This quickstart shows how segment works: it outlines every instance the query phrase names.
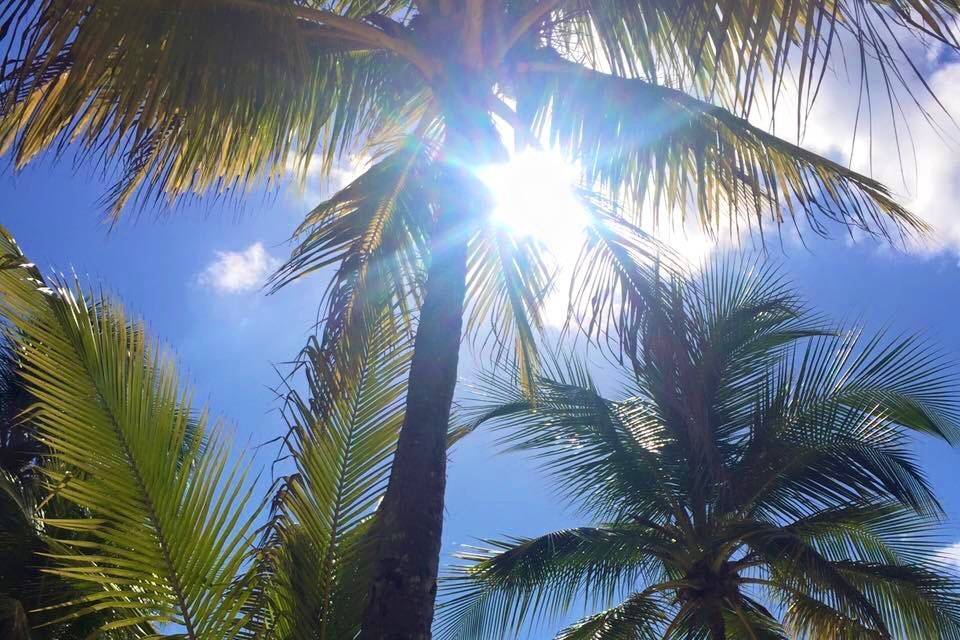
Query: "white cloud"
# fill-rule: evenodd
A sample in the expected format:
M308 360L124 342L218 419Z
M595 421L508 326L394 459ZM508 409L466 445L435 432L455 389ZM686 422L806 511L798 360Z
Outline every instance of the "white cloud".
M256 289L262 285L266 279L280 264L279 260L266 251L262 242L257 242L241 251L216 251L216 257L197 277L198 285L223 293L239 293Z
M958 542L943 548L936 552L935 559L952 566L956 570L960 571L960 542Z
M811 150L839 161L884 183L902 204L934 227L932 237L909 248L915 253L925 255L946 252L960 253L960 129L949 117L960 119L960 62L954 60L942 64L935 47L911 51L936 98L930 95L910 69L902 70L916 101L903 91L899 95L900 103L891 117L882 79L874 71L870 78L874 109L869 113L866 102L860 106L859 83L855 70L847 77L827 77L815 105L806 121L801 143ZM784 95L773 120L775 134L790 141L797 141L796 96ZM768 115L758 114L757 125L769 122Z
M295 177L290 183L289 192L292 200L299 205L306 205L312 207L353 181L369 166L369 159L357 157L349 158L335 166L325 178L321 173L323 158L318 152L310 158L302 185L299 181L299 167L289 160L286 167L289 174Z

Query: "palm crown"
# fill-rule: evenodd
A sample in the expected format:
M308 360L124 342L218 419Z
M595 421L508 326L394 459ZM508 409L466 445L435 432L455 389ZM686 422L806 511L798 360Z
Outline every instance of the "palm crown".
M554 532L537 538L488 541L488 548L463 554L468 561L450 580L440 622L441 637L505 637L530 618L549 619L584 598L588 604L611 606L559 634L566 639L665 638L960 638L960 584L937 553L936 525L941 508L910 453L910 435L920 432L955 444L959 435L954 374L929 346L914 338L861 337L860 332L832 330L808 313L773 269L727 262L687 280L663 285L663 296L638 329L638 345L624 400L605 400L586 371L572 360L555 366L532 403L497 377L487 381L476 426L490 422L501 432L504 445L536 455L567 498L604 524Z
M416 333L402 433L382 514L391 533L381 543L368 623L370 637L429 636L442 516L447 428L465 308L470 331L489 331L496 353L519 361L528 386L536 378L540 307L551 278L535 241L516 239L490 223L484 193L470 167L504 158L505 148L493 121L505 124L523 145L547 141L567 154L582 170L589 225L575 278L574 315L591 337L620 336L641 312L651 247L640 228L648 217L692 211L705 228L778 228L791 218L822 233L830 221L883 234L923 230L924 224L892 199L882 184L752 126L746 118L762 96L774 105L791 71L798 87L798 113L815 98L821 78L844 42L881 69L888 92L906 80L897 59L903 38L922 35L955 47L952 22L960 12L955 0L882 1L852 0L701 2L598 0L199 0L6 0L0 13L0 33L7 44L0 102L0 145L20 167L49 146L61 151L76 142L84 155L122 162L121 177L107 196L117 216L126 202L209 192L237 193L260 180L275 180L292 164L302 177L317 150L326 173L351 152L374 158L363 175L308 214L277 284L327 266L336 266L325 304L317 377L329 406L352 379L385 312L397 333Z

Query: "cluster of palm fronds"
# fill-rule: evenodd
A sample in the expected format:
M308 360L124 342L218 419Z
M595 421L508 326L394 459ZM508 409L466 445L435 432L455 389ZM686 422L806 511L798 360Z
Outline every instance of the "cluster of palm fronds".
M488 375L481 386L474 428L491 423L507 449L535 455L565 498L600 524L550 533L538 538L495 540L462 556L468 562L449 578L438 628L442 638L511 638L530 621L548 622L584 605L604 609L559 634L566 640L689 638L960 638L960 583L950 564L936 553L945 541L936 535L942 510L910 449L911 434L926 434L956 445L960 439L960 411L954 374L944 357L918 338L863 337L809 315L775 269L733 262L719 263L695 278L665 283L637 332L638 350L618 401L604 398L588 372L574 360L560 359L541 382L532 400L501 376Z
M539 243L513 237L495 224L471 165L504 157L506 146L494 122L507 125L521 145L551 144L579 166L588 221L573 277L570 316L584 333L641 369L648 360L649 305L660 295L657 265L670 266L643 226L662 217L682 226L692 216L707 232L780 229L789 223L824 234L830 221L887 237L923 231L925 223L896 202L884 185L755 126L749 118L758 102L775 108L795 88L798 120L806 113L843 47L855 53L864 95L883 94L891 109L925 82L906 45L916 37L957 50L958 0L137 0L3 0L0 4L0 149L20 168L46 149L59 156L72 149L120 176L107 195L114 218L127 206L207 193L236 194L262 181L276 183L290 166L304 179L315 155L324 177L353 153L370 158L361 175L311 212L297 231L294 254L273 281L279 286L313 271L332 268L319 339L304 354L311 396L291 396L288 415L295 421L288 443L299 470L286 482L267 531L254 535L255 505L222 441L178 386L169 357L111 302L59 280L41 296L39 274L16 261L5 266L3 308L19 343L15 361L38 405L30 426L57 464L42 471L60 500L92 513L106 507L103 526L72 518L53 519L76 549L95 550L103 557L66 551L53 554L78 564L57 571L88 586L116 585L75 599L88 609L120 612L116 628L174 621L192 637L245 633L251 628L291 628L290 612L302 608L324 618L306 623L341 631L349 623L327 619L341 582L365 569L352 532L370 515L401 414L403 423L390 485L424 489L423 510L387 492L383 508L393 529L373 560L387 614L366 613L369 634L429 635L442 517L445 446L460 338L465 332L497 361L515 363L528 400L536 395L542 307L553 278ZM322 595L296 606L302 569L317 573ZM344 406L362 389L376 399L352 413ZM149 563L121 551L147 540ZM381 365L385 372L370 391L364 378ZM331 479L317 476L319 461L337 468ZM110 486L118 499L107 505L96 491ZM249 557L251 537L263 540L263 553ZM369 460L353 458L354 437ZM158 451L179 451L175 460L157 459ZM203 536L187 535L184 515ZM406 394L399 388L410 355ZM871 91L870 79L879 77L883 91Z
M21 601L9 637L81 638L98 629L113 637L147 637L166 629L181 629L189 638L314 637L318 626L332 637L348 637L355 633L364 596L362 540L383 487L399 427L409 341L385 330L377 332L373 343L384 347L360 356L361 375L321 414L314 348L305 349L300 365L306 370L307 394L291 391L286 405L290 428L286 449L297 470L281 482L267 526L257 529L263 506L247 480L248 464L233 458L221 429L204 410L195 409L177 377L170 354L109 297L64 280L45 281L4 231L1 237L0 309L16 352L8 381L16 387L4 400L28 398L11 411L14 424L30 428L30 442L44 446L30 461L31 480L4 475L3 541L32 545L16 563L6 554L0 581L2 592ZM30 598L36 584L44 590Z
M441 594L440 637L474 638L511 636L532 620L547 621L582 603L609 607L561 633L564 638L960 638L960 584L937 558L939 504L910 451L910 433L924 433L955 444L960 436L955 381L945 359L915 338L865 340L811 316L775 269L731 260L695 276L650 277L651 291L626 372L628 397L605 400L582 364L559 357L539 377L535 392L501 371L484 375L467 424L449 440L491 423L502 432L505 446L535 453L566 497L604 524L556 532L539 538L489 541L490 549L472 552ZM306 385L287 394L285 450L294 468L264 502L255 496L245 463L231 456L221 430L179 384L169 353L108 297L60 279L46 282L5 233L1 236L0 305L11 347L6 400L17 403L7 428L29 429L30 460L4 476L3 540L30 546L16 563L8 546L0 586L18 615L9 617L8 637L80 638L98 629L109 637L150 637L168 632L193 639L353 637L358 631L371 574L372 544L379 532L376 513L400 430L411 338L385 318L358 359L358 373L330 404L316 341L311 341L298 360Z

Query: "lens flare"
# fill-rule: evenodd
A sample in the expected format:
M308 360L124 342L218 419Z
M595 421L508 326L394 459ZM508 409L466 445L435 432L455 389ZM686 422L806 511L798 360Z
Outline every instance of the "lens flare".
M577 169L555 153L529 150L516 154L508 162L480 167L477 171L478 176L491 192L494 208L491 214L493 222L517 236L535 238L544 244L557 260L573 259L578 251L587 217L576 195Z

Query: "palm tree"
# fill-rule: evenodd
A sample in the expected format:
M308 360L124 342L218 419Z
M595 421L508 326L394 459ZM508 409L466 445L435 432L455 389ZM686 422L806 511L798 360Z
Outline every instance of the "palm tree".
M930 346L915 338L862 337L860 331L831 330L805 308L773 268L727 262L697 277L664 284L661 299L640 327L625 399L606 400L584 368L573 361L557 365L540 387L534 404L501 380L490 379L476 424L494 423L508 448L535 454L565 496L601 524L554 532L536 538L487 541L486 548L464 554L468 561L451 577L439 614L441 638L511 637L525 621L550 619L579 602L606 608L558 634L565 640L629 638L783 639L788 638L960 638L960 582L938 555L934 528L942 509L911 452L911 435L921 433L956 444L960 435L956 372Z
M705 229L781 227L793 220L823 234L829 221L881 234L923 230L923 224L893 200L883 185L752 126L746 118L761 95L775 103L787 76L798 78L798 112L815 98L820 80L844 42L881 69L887 91L906 79L896 59L903 38L921 34L956 48L952 25L960 10L956 0L765 0L706 2L588 0L5 0L0 11L0 34L7 43L0 106L0 145L21 167L47 147L61 152L77 142L83 155L122 161L122 176L108 194L115 217L126 204L207 192L235 195L260 180L274 181L293 163L302 178L315 151L327 174L343 157L360 152L375 159L362 176L309 213L298 232L299 242L276 284L332 264L337 267L326 297L319 377L329 405L352 377L384 310L391 310L395 330L416 335L409 373L403 429L384 504L365 637L429 638L442 525L446 438L465 309L470 313L468 328L492 333L497 352L522 363L528 383L535 378L539 308L549 279L536 241L514 239L490 223L484 190L470 169L506 156L494 119L511 128L522 145L547 139L581 166L591 217L577 277L574 315L592 337L615 336L643 306L644 268L650 249L638 227L642 219L693 209Z
M333 404L325 404L316 341L307 344L297 365L304 378L286 392L284 457L292 459L293 472L279 479L264 500L246 478L250 463L230 451L221 426L212 422L207 410L193 408L190 391L180 385L169 351L148 336L142 323L129 318L117 302L71 282L45 280L0 227L0 321L16 348L19 384L30 399L30 426L47 448L35 491L14 494L22 510L0 509L0 527L15 519L30 526L32 548L20 562L0 568L4 594L26 603L17 610L40 622L26 637L66 639L100 633L111 640L167 635L191 640L345 638L357 635L369 581L371 557L369 528L380 525L375 514L384 491L402 419L406 372L411 354L411 336L396 334L387 314L358 360L359 370ZM7 574L21 566L44 575L64 588L33 593L26 582L6 582Z

